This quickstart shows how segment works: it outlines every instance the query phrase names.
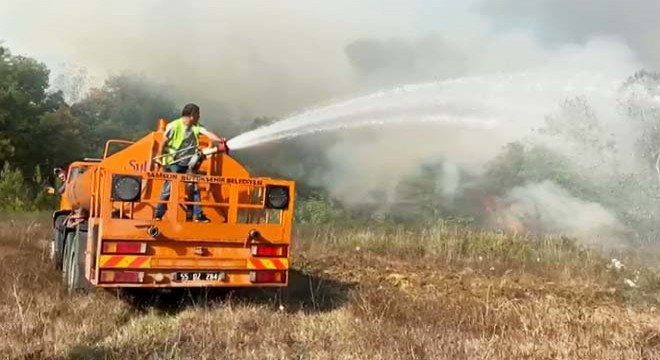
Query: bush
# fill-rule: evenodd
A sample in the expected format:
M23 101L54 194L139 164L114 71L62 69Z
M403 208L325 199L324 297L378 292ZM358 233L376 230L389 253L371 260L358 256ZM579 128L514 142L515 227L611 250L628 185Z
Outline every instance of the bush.
M0 172L0 210L13 212L22 211L30 211L46 209L53 209L56 205L58 200L56 196L49 195L46 191L46 181L42 176L39 167L36 167L34 176L31 182L26 181L22 172L18 169L13 169L7 161Z
M32 201L32 206L33 210L56 209L59 202L59 197L47 193L48 182L47 179L44 179L41 172L41 169L37 166L34 173L35 174L31 183L35 184L33 200Z
M301 199L297 204L295 211L295 221L302 224L325 224L333 221L337 214L334 203L326 195L320 194L315 194L307 198Z
M1 171L0 172L0 209L8 211L20 211L29 210L30 206L29 195L29 189L20 170L11 168L9 163L5 162Z

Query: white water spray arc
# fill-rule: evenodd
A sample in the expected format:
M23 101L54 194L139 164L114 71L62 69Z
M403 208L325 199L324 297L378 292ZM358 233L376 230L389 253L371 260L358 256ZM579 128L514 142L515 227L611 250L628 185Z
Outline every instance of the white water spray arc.
M412 126L425 124L473 129L500 131L505 128L508 135L514 137L524 136L526 130L542 121L544 117L564 99L576 96L606 97L611 98L619 84L618 80L588 73L570 74L539 73L529 74L519 74L464 78L446 81L405 86L391 90L384 91L296 114L277 122L242 134L230 140L227 145L232 151L315 133L369 126Z

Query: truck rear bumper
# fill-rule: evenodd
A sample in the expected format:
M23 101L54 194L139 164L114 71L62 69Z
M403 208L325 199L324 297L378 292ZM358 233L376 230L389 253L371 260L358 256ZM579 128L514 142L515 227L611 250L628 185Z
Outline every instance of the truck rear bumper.
M138 255L102 255L99 259L99 269L97 278L90 281L99 287L241 287L286 286L288 282L289 258L262 258L230 259L216 258L210 259L186 257L157 257Z
M207 259L195 257L155 257L139 255L101 255L99 259L99 268L104 269L178 269L201 270L226 269L269 270L285 270L289 268L289 260L286 258L259 258L237 259L228 259L219 258Z
M98 287L114 288L119 287L144 287L148 288L189 287L283 287L288 285L288 270L253 270L249 271L243 270L166 270L143 269L139 270L131 269L114 269L112 270L101 270L99 274L99 280L94 284Z

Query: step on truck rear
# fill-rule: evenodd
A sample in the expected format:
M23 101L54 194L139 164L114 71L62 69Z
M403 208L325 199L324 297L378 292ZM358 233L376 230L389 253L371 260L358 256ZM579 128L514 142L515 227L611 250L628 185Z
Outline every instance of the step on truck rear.
M166 122L161 119L157 130L134 142L122 140L108 140L102 159L71 163L63 188L60 207L53 215L52 263L60 271L69 290L97 287L131 287L154 288L195 287L280 287L288 285L291 256L291 238L295 185L293 181L251 176L246 169L225 151L220 151L204 136L200 136L201 160L192 172L183 174L166 172L158 168L156 152L163 137ZM191 220L191 205L199 205L211 222L199 223ZM161 219L154 219L155 209L159 203L167 204L167 211ZM169 200L160 200L162 189L167 181L171 187ZM200 198L196 203L190 196L191 185L198 187ZM123 147L114 153L109 150L118 146Z

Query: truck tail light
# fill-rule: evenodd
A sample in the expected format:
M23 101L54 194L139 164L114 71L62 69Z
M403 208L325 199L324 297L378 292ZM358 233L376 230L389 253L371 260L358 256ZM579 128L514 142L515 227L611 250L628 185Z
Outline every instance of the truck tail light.
M100 275L100 282L105 283L142 283L144 280L144 272L130 271L101 270Z
M288 246L270 245L251 245L251 252L252 256L263 257L288 257Z
M249 274L250 281L253 283L286 283L286 271L251 271Z
M147 242L123 242L107 241L103 243L102 253L107 254L146 254Z

